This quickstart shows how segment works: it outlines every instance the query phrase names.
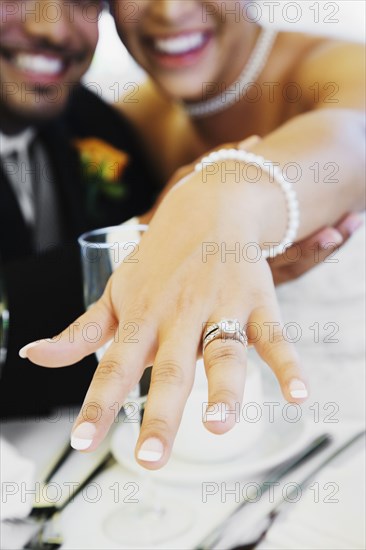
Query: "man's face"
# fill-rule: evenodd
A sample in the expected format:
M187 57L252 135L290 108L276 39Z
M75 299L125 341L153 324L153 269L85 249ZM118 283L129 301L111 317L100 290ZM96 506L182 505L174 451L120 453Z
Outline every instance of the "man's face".
M55 116L62 110L66 103L73 85L77 84L90 65L98 39L98 19L101 8L101 0L0 0L0 108L18 119L34 123Z

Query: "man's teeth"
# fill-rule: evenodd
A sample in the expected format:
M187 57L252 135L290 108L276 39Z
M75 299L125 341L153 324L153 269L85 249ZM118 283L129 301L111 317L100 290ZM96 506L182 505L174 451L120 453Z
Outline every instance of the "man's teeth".
M53 58L38 54L32 54L18 53L14 58L14 62L15 66L21 70L36 73L42 75L54 75L59 74L63 70L64 66L63 61L57 58Z
M195 34L183 35L179 36L175 38L159 39L154 40L154 46L157 51L168 54L173 55L179 55L184 54L197 49L202 46L205 40L205 36L204 33L193 33Z

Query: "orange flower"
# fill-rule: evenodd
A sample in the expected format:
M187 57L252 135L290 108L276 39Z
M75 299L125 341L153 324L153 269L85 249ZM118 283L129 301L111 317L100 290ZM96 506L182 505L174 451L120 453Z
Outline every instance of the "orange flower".
M98 176L102 179L110 183L118 181L129 161L129 156L124 152L115 148L106 142L94 137L86 138L74 140L74 144L80 153L83 164L88 176Z

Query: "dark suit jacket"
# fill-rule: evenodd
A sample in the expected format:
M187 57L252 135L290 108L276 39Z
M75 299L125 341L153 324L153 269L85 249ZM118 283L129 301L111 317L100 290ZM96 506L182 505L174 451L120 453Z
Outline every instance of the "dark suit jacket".
M77 238L84 230L120 223L131 217L145 212L152 204L156 196L157 186L147 167L140 145L130 124L89 91L81 87L73 94L66 113L40 129L39 137L44 146L56 177L57 195L62 215L63 227L63 245L43 253L36 253L11 187L3 171L0 172L0 255L7 293L10 316L10 323L7 359L0 382L0 416L44 413L53 406L81 403L96 365L94 356L86 359L76 366L60 369L47 369L36 366L18 357L18 349L28 342L57 334L83 312L81 274ZM81 163L80 154L73 145L73 140L82 138L97 138L128 154L131 159L122 175L124 190L123 197L107 195L93 180L89 181Z

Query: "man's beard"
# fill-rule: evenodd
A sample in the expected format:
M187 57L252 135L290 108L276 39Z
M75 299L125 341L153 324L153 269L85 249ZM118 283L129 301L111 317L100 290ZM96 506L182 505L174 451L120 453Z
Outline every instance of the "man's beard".
M6 133L16 133L29 126L41 126L52 120L57 118L63 113L66 108L71 96L76 89L80 87L80 83L77 83L72 86L69 85L61 92L67 96L56 102L49 101L52 108L47 109L47 100L42 97L47 92L40 87L34 89L35 105L39 103L45 108L32 108L30 104L28 109L26 106L23 108L16 104L12 104L0 97L0 129Z

